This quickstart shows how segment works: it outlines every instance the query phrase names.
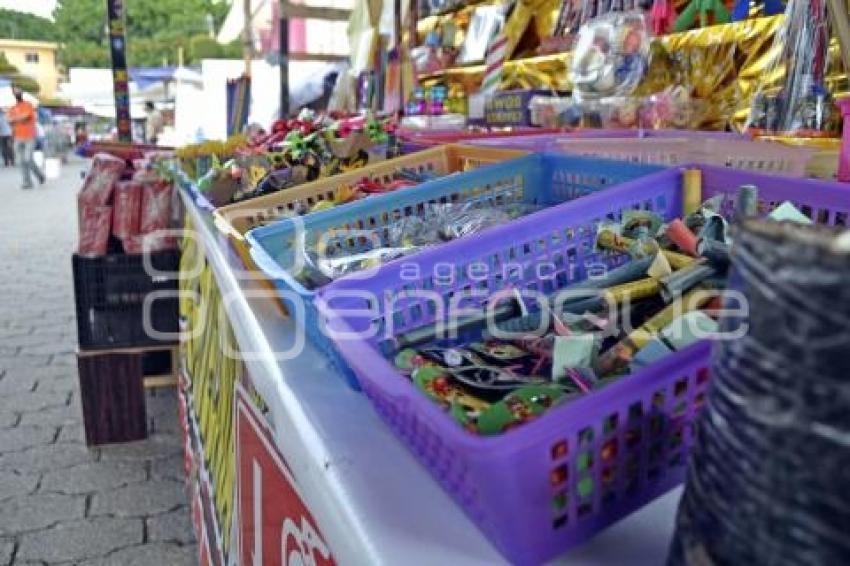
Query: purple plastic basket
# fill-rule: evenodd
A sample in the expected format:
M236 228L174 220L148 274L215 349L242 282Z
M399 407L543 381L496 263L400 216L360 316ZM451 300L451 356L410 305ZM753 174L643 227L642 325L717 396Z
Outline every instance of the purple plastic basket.
M514 563L535 564L559 555L677 485L683 478L687 454L694 435L693 422L707 386L710 344L704 341L585 397L549 411L544 417L497 437L478 437L464 430L398 372L380 353L387 343L385 328L404 332L434 321L434 311L423 293L435 293L445 302L463 293L462 307L480 308L485 300L465 292L473 288L494 292L508 286L531 289L547 294L584 278L588 264L619 265L629 260L623 256L596 253L593 244L598 224L631 209L653 209L669 220L682 214L681 170L667 170L530 216L475 237L466 238L381 267L370 279L343 279L325 288L316 301L335 343L359 379L363 390L381 415L503 554ZM819 223L846 224L850 209L850 190L844 185L699 166L703 171L703 197L734 190L742 184L756 184L765 210L788 199ZM521 267L505 273L502 268L509 264ZM539 265L555 266L544 271L534 268Z

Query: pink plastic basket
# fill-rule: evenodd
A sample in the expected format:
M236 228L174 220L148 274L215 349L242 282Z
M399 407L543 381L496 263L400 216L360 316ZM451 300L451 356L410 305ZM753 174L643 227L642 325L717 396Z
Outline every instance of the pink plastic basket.
M801 147L792 147L781 144L729 138L695 137L683 137L637 139L619 138L589 139L560 139L550 149L570 154L599 157L631 162L670 165L680 165L686 163L700 163L738 169L776 173L797 177L805 176L807 165L812 155L812 150Z
M413 142L425 145L439 145L453 143L466 143L470 140L508 140L541 135L553 136L565 134L568 130L560 129L549 129L529 127L500 130L487 132L468 130L418 130L400 129L396 132L399 138L404 141Z
M641 139L653 139L682 138L699 140L706 139L729 140L747 140L752 139L747 135L727 132L705 131L673 130L608 129L596 129L588 128L565 132L518 136L478 138L465 140L464 144L517 149L523 149L534 152L559 151L558 142L572 140L586 140L589 144L591 139L624 139L632 141Z
M693 423L707 386L710 344L704 341L578 400L553 409L543 417L498 437L477 437L464 430L398 372L382 355L390 343L385 328L401 333L435 321L434 294L448 305L462 297L459 307L481 308L484 299L469 290L487 290L490 294L509 286L548 294L586 277L586 266L603 262L612 267L628 261L624 256L595 253L593 243L599 223L633 209L653 209L669 220L682 214L681 171L674 168L543 211L475 237L459 240L381 267L368 279L342 279L323 289L316 302L336 344L378 412L501 552L513 563L536 564L561 554L680 483L694 434ZM846 225L850 214L850 189L842 184L788 178L700 165L703 172L703 197L732 192L743 183L757 185L764 210L789 199L816 222Z

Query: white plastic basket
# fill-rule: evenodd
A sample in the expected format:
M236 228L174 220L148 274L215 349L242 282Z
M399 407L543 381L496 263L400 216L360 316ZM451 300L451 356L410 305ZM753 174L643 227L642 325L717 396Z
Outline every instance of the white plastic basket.
M632 162L671 165L698 163L799 177L805 176L807 166L812 154L811 148L791 147L777 143L744 140L684 137L678 138L624 138L566 139L558 140L555 145L558 151L569 154L606 158Z

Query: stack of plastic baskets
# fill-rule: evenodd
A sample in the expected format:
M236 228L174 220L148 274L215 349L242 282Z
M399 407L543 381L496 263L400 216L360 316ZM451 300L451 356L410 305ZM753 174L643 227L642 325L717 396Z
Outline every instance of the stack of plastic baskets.
M353 187L364 178L386 183L393 180L400 171L405 169L442 176L525 155L526 151L503 148L483 148L455 145L447 145L388 160L274 193L217 209L214 214L215 224L220 233L227 238L239 254L246 266L253 267L244 236L247 231L273 222L279 218L293 215L297 206L310 207L321 201L332 200L340 189Z
M681 171L673 169L556 207L480 235L451 243L382 267L366 280L340 280L322 290L317 300L331 335L378 412L502 553L513 563L536 564L559 555L682 482L696 412L703 402L708 376L710 344L704 341L578 400L551 410L543 417L497 437L478 437L467 432L396 370L381 352L391 350L392 336L433 323L441 309L434 306L434 295L446 305L480 309L485 299L479 291L456 303L470 287L489 295L507 287L535 290L547 295L585 278L588 265L619 265L628 258L595 252L594 242L600 222L620 218L625 211L643 209L656 211L668 220L682 216ZM817 222L846 225L850 210L850 189L842 184L795 179L710 167L703 168L703 197L733 192L742 184L757 185L763 210L789 200Z
M518 203L541 206L552 206L644 176L660 171L661 167L555 155L536 154L425 183L419 186L364 200L304 217L284 220L251 231L246 234L253 262L278 290L280 299L288 310L305 329L308 338L324 352L356 388L353 375L323 332L319 330L317 312L314 302L315 291L305 288L291 273L299 260L304 245L313 246L320 239L339 235L343 252L360 252L363 230L379 230L406 216L421 214L429 203L477 203L485 206ZM349 277L359 280L365 276L361 273Z

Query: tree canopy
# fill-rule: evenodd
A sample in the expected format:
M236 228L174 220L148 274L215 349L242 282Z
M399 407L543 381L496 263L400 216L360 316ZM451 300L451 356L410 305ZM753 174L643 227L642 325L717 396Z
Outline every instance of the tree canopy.
M37 16L31 14L18 12L7 9L0 8L0 38L11 39L46 41L54 41L55 35L55 30L53 24L50 20Z
M127 53L128 64L132 66L157 66L167 62L174 65L177 61L179 48L183 48L184 62L188 64L204 58L227 57L237 58L241 55L237 45L223 46L208 37L210 16L215 30L218 29L227 13L230 1L224 0L124 0L126 19ZM102 0L59 0L54 12L55 38L62 44L59 55L62 63L68 67L107 67L110 63L106 26L106 2Z

